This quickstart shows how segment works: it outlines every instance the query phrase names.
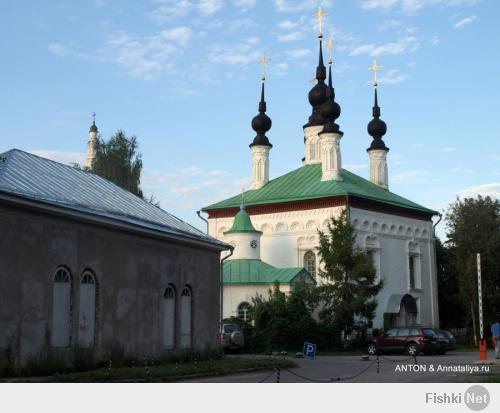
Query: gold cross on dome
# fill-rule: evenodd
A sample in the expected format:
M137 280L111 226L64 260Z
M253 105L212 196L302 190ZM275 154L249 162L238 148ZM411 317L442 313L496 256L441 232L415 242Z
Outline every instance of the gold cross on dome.
M375 58L373 66L369 67L368 69L373 71L374 73L374 86L377 87L378 85L377 73L379 69L383 68L384 67L377 64L377 60Z
M313 15L318 18L318 22L319 34L318 33L319 38L323 38L322 29L323 18L328 14L324 12L323 11L321 5L318 7L318 11Z
M258 63L262 65L262 80L263 82L266 78L266 66L267 64L271 59L264 53L262 58Z
M312 77L309 81L309 83L314 84L317 82L316 74L313 71Z
M328 47L329 53L329 64L331 65L333 61L333 46L337 43L333 41L333 35L330 35L329 41L326 46Z

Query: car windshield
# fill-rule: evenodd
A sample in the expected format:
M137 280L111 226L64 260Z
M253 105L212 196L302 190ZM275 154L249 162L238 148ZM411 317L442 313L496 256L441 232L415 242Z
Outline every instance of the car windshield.
M426 328L422 329L422 330L424 334L424 335L432 337L436 337L436 332L435 334L434 330L427 328Z
M236 331L236 332L240 332L240 327L237 325L224 325L224 333L226 333L230 334Z
M443 331L444 335L449 339L451 340L455 338L454 337L453 334L448 331Z

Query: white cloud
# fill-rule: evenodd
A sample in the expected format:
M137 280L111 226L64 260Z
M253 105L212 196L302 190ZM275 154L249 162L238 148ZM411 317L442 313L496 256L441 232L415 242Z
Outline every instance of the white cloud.
M209 48L209 56L211 61L218 63L241 64L246 65L253 62L257 62L262 53L263 52L255 48L257 37L251 37L237 43L229 45L214 45Z
M478 195L485 196L489 196L495 198L500 198L500 182L495 183L483 184L474 186L461 190L456 194L460 197L475 197Z
M293 22L290 20L284 20L279 23L278 26L280 29L289 30L290 30L298 26L300 24L297 22Z
M386 20L381 23L380 24L377 28L378 31L384 31L388 30L402 27L402 22L399 20Z
M275 75L280 76L287 74L289 66L288 63L284 62L282 62L271 68L272 71Z
M392 70L387 71L385 75L382 76L378 78L379 83L384 84L395 84L403 82L409 79L409 75L401 73L400 71L396 69L392 69Z
M54 43L56 44L50 44L48 47L49 51L57 56L62 57L64 57L69 55L73 52L70 49L63 45L58 43Z
M187 0L162 0L156 2L163 4L153 11L151 15L156 21L174 20L180 17L184 16L193 9L193 5L191 1Z
M257 0L233 0L233 4L237 7L244 9L246 9L251 8L255 6L257 2Z
M311 53L310 49L302 48L304 49L299 49L291 50L286 52L290 57L295 58L301 58L310 55Z
M285 42L290 42L302 39L304 37L304 33L300 31L295 31L285 34L279 34L278 37L278 42L282 43Z
M389 12L397 8L402 13L406 15L412 15L426 7L442 7L440 8L455 6L467 5L471 6L476 4L478 0L361 0L359 4L362 9L367 10L379 10L383 12Z
M471 24L478 19L476 15L472 15L472 16L467 17L460 20L455 23L453 27L456 29L461 29Z
M276 8L279 12L293 12L302 11L308 9L313 9L317 8L319 3L320 3L324 9L331 8L334 3L330 0L325 0L318 2L318 0L301 0L303 1L295 0L274 0Z
M214 13L221 9L224 5L224 1L222 0L200 0L198 4L198 8L201 13L205 15L209 15Z
M398 184L413 184L424 183L429 181L428 176L431 174L427 171L423 170L410 170L392 175L391 182Z
M84 165L86 154L77 152L66 151L54 150L40 149L38 150L34 150L28 151L35 155L55 161L61 163L68 165L69 164L76 163L80 165Z
M180 26L165 30L154 35L146 37L136 37L124 31L118 31L109 34L105 44L106 48L105 53L107 59L125 68L130 75L147 80L153 79L164 71L173 70L174 66L174 61L173 57L187 47L191 40L193 33L191 28L184 26Z
M374 57L386 55L397 55L406 53L410 52L414 52L418 49L420 45L420 41L417 37L411 36L406 36L396 41L381 45L370 44L366 44L352 47L350 54L352 56L356 56L366 54Z

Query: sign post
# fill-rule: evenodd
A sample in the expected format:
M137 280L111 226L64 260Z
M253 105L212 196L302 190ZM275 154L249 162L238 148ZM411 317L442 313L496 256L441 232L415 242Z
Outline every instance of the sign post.
M486 341L484 338L483 310L482 299L482 288L481 265L481 258L480 253L477 253L477 263L478 285L478 293L479 315L479 321L480 343L480 360L487 360L487 354Z
M303 355L304 357L315 360L316 345L312 343L305 342L304 344Z

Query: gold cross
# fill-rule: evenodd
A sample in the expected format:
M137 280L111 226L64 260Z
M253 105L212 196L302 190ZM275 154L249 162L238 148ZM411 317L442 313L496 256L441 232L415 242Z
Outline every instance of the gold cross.
M309 83L314 84L317 82L316 75L313 71L313 73L312 77L309 81Z
M326 46L328 47L329 51L329 63L331 66L333 59L333 52L332 54L333 46L337 43L333 41L333 35L330 35L329 41Z
M269 57L268 58L264 52L262 59L258 62L258 63L262 65L262 80L264 81L266 78L266 64L271 60Z
M324 17L328 14L324 12L323 11L321 5L318 7L318 11L313 15L318 18L319 34L319 38L321 38L323 37L322 30L323 17Z
M92 115L93 117L93 121L95 124L95 120L96 114L94 111Z
M379 66L377 63L376 59L375 58L373 66L369 67L368 69L373 71L374 73L374 86L376 87L378 86L377 73L379 69L383 68L383 66Z

